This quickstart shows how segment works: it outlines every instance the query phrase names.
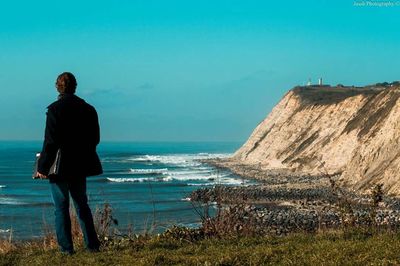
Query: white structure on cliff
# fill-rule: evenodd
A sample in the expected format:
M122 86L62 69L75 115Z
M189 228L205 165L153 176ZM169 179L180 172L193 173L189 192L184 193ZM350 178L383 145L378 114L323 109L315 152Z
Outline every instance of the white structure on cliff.
M306 82L306 86L313 86L311 79L312 78L309 78L307 84ZM318 80L318 84L319 86L323 86L323 82L322 78L319 78Z

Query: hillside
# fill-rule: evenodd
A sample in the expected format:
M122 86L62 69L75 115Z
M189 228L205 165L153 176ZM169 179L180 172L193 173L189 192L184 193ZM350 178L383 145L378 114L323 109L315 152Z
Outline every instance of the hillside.
M397 83L382 85L359 87L341 87L320 86L296 87L286 93L279 103L275 106L271 112L255 129L247 141L234 155L230 160L231 163L281 171L287 171L292 173L318 175L322 173L341 174L340 180L346 185L363 192L376 183L383 183L385 191L398 195L400 194L400 151L399 147L400 137L400 88Z

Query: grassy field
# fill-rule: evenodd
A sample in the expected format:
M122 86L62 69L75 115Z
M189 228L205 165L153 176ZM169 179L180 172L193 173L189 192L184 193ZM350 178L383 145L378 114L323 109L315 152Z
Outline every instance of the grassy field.
M192 243L186 241L154 237L146 239L120 242L102 248L100 253L88 253L81 247L77 249L77 253L71 256L60 254L56 248L45 249L39 245L21 243L3 252L0 256L0 265L396 265L400 264L400 235L392 233L377 233L373 235L359 232L344 233L340 231L311 234L295 234L283 237L230 238L222 239L217 238L200 240Z
M228 208L219 207L215 217L203 219L202 225L198 228L189 228L173 226L165 231L160 235L135 235L131 232L123 238L113 225L117 224L112 215L112 209L108 204L104 204L103 208L96 212L95 219L96 229L102 242L101 252L95 253L86 252L82 245L82 236L75 213L71 213L72 225L72 232L75 241L76 253L72 256L61 254L58 250L54 234L51 229L45 230L45 236L39 241L16 242L12 240L12 231L8 239L0 240L0 265L123 265L309 265L400 265L400 227L388 225L384 226L376 223L376 212L379 208L382 192L378 187L377 192L372 194L368 225L358 225L354 222L354 211L343 211L344 217L350 217L349 222L343 224L335 229L321 228L314 231L297 231L284 236L277 236L265 232L252 223L253 219L257 213L250 213L242 203Z

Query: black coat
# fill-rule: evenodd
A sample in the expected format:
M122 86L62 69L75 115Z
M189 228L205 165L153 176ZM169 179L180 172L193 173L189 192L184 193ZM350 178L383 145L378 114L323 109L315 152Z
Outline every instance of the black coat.
M82 99L72 94L62 94L56 102L48 106L44 143L40 158L38 162L38 171L43 174L47 175L51 166L55 159L57 151L60 148L61 154L59 168L59 176L56 178L77 178L89 176L98 175L102 173L102 167L98 156L96 152L96 147L100 140L100 133L97 113L94 107L88 104Z

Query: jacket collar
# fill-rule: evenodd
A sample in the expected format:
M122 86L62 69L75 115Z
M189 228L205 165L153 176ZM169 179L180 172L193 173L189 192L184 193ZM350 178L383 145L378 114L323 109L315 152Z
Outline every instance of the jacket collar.
M65 93L60 93L58 96L58 100L66 98L73 98L77 96L75 94Z

